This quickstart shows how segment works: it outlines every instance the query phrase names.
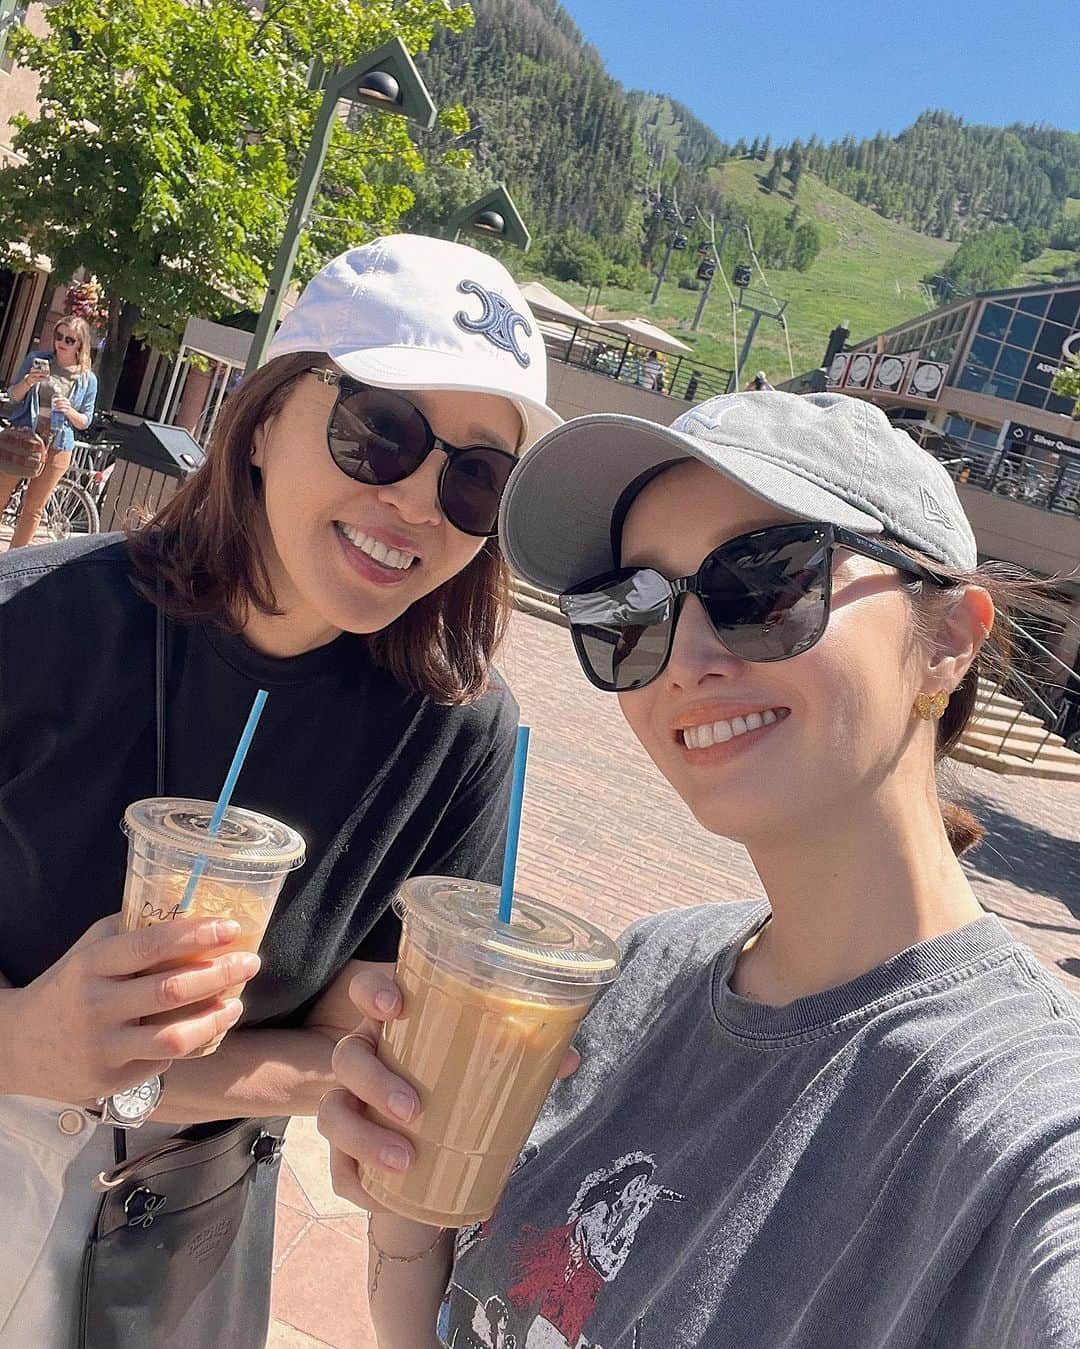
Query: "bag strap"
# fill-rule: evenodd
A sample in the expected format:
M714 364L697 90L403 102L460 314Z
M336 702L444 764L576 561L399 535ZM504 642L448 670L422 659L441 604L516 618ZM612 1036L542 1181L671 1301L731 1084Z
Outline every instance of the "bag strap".
M165 784L166 723L166 617L160 602L156 607L155 673L156 777L155 795L164 796ZM163 586L159 580L158 587L159 601L163 593Z
M166 711L166 616L159 602L155 607L155 795L164 796L165 781ZM115 1166L121 1168L128 1161L126 1130L113 1128L113 1147ZM159 600L163 595L164 587L159 579L157 586Z

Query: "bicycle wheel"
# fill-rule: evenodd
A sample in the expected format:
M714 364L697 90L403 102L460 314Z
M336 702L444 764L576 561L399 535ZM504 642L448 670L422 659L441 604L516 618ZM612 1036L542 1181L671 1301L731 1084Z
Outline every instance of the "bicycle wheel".
M97 508L92 498L82 487L67 479L61 479L49 500L41 522L52 540L60 541L72 536L96 533L100 528L100 520Z

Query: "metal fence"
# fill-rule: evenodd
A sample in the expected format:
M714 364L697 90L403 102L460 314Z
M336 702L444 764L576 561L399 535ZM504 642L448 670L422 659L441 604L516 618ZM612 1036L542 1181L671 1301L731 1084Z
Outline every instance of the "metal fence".
M942 463L958 483L972 486L1023 502L1036 508L1065 515L1080 516L1080 456L1064 451L1051 454L1044 451L1033 453L1024 447L1006 445L1002 447L989 446L951 434L947 438L935 439L927 447Z
M544 324L544 340L549 356L564 363L676 398L694 402L731 391L732 371L700 361L692 353L668 354L659 362L661 387L655 384L655 362L650 357L651 348L600 327L588 326L562 327Z

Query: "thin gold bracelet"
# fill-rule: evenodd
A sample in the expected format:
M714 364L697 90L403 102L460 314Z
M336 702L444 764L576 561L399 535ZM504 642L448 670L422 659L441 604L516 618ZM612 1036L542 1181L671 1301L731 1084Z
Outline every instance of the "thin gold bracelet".
M373 1214L369 1214L367 1235L369 1242L377 1257L372 1276L372 1281L369 1296L373 1296L377 1290L380 1271L384 1262L399 1264L408 1264L413 1263L431 1254L439 1244L448 1229L444 1227L439 1228L435 1237L429 1246L412 1255L404 1256L393 1255L383 1251L374 1238L372 1227Z

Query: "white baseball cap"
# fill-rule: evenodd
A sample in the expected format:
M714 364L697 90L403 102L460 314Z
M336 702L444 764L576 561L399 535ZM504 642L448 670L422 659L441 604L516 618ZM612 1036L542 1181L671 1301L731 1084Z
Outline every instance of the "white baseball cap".
M338 256L310 280L269 346L268 359L297 352L323 352L346 374L364 383L393 390L447 390L482 393L509 399L520 413L524 429L522 449L563 420L547 405L547 359L540 329L512 276L498 260L469 246L424 236L402 234L380 238Z

